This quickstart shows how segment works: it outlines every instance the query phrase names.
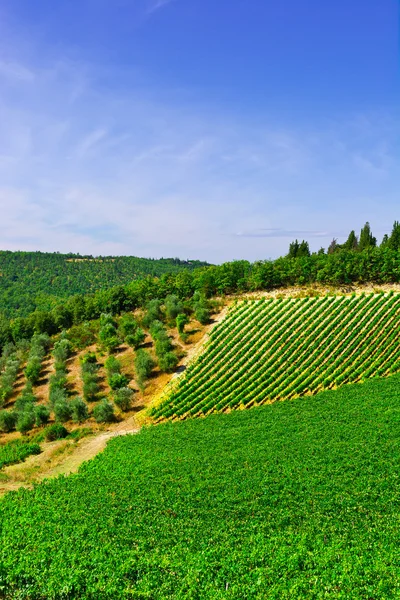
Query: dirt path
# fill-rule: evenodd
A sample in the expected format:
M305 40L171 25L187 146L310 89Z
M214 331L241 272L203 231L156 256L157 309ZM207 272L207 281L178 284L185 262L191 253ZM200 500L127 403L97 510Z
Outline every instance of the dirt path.
M77 472L82 463L91 459L104 450L109 440L114 437L137 433L141 430L137 425L133 416L123 422L112 426L108 430L95 433L76 442L69 440L61 440L54 442L46 442L41 445L42 450L41 454L30 456L25 462L5 467L0 474L0 495L10 491L14 491L22 487L29 487L46 479Z

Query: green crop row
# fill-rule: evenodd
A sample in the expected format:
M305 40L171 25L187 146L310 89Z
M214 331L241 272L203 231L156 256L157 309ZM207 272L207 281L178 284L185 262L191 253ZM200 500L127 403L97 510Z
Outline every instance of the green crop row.
M149 412L155 420L182 418L218 411L296 397L372 377L392 374L400 370L398 343L399 338L398 323L400 312L400 294L381 294L331 297L249 301L236 304L225 319L213 331L202 355L193 362L161 404Z

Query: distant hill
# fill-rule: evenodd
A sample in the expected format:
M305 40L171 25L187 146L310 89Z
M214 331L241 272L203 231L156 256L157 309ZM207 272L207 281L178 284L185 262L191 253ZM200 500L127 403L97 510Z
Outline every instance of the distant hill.
M112 256L96 257L89 255L31 252L22 252L0 251L0 313L4 313L7 317L25 316L36 309L49 310L59 299L78 294L85 294L127 283L132 280L149 276L160 276L166 273L176 273L183 270L190 270L209 264L195 260L182 260L175 258L150 259L131 256Z

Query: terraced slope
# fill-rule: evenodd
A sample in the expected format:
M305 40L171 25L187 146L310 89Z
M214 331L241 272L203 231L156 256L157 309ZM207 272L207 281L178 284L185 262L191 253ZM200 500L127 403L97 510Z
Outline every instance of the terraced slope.
M270 299L240 302L233 306L225 319L214 328L204 352L189 366L184 374L169 387L162 402L149 413L157 421L173 418L183 418L256 405L276 400L289 399L377 376L386 376L400 371L400 347L399 340L400 294L382 294L276 300Z

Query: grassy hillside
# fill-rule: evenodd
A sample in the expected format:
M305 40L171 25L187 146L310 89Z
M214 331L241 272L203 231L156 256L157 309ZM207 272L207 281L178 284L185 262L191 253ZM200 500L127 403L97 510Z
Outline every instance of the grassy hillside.
M399 323L400 307L400 294L381 294L276 300L266 299L236 303L222 322L213 330L204 352L189 366L184 374L166 393L163 402L151 410L153 419L181 418L255 405L275 400L288 399L376 376L384 376L400 371Z
M174 599L261 599L348 598L357 599L398 597L400 565L400 376L380 379L303 399L176 424L167 424L142 430L138 435L112 440L104 454L84 466L76 476L56 479L32 489L9 494L0 501L0 588L5 598L82 598L94 600L131 598Z
M0 312L9 317L24 316L37 309L48 310L61 298L66 298L72 295L89 293L127 283L135 279L151 276L160 276L166 273L177 273L183 270L189 270L206 264L199 261L183 261L171 258L163 259L151 259L128 256L116 257L97 257L55 253L0 251Z

